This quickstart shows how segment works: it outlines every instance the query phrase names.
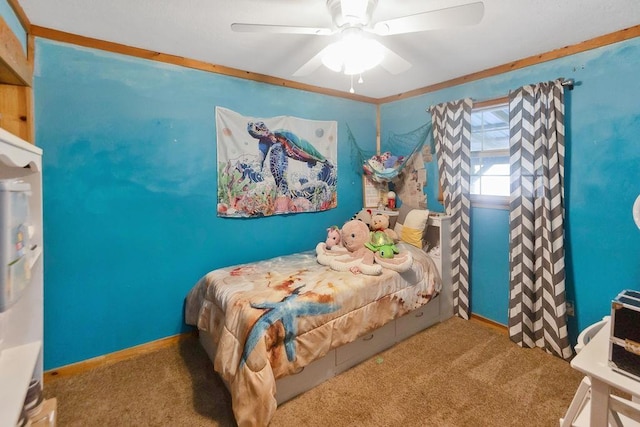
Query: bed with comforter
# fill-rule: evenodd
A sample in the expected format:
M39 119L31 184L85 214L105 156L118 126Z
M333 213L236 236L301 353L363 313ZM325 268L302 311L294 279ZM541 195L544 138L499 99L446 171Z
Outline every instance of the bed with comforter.
M423 317L422 307L434 306L428 317L421 320L419 329L450 316L450 311L439 308L441 301L450 301L450 296L438 298L443 292L450 293L450 289L442 290L442 282L434 261L420 248L401 242L397 246L411 254L413 261L409 269L402 272L384 268L379 275L354 274L350 271L337 271L319 263L315 251L304 252L246 264L217 269L208 273L197 282L186 298L185 319L188 324L197 326L202 343L213 362L215 371L222 377L231 394L234 414L238 425L267 425L275 413L277 404L289 397L277 399L277 383L313 365L330 361L321 376L331 376L342 369L333 367L334 360L340 360L334 352L381 328L393 335L379 349L388 347L397 341L395 319L408 318L410 313L421 313L416 317ZM410 332L397 330L397 336L404 338L417 330L410 321ZM309 389L303 384L298 384L301 390Z

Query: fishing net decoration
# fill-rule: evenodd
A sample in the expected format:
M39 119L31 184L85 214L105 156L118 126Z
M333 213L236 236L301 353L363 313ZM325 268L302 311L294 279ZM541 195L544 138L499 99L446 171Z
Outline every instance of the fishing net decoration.
M429 157L435 152L433 143L432 124L429 122L416 129L407 133L401 134L390 132L385 146L391 150L380 154L370 151L363 150L357 143L350 129L347 124L348 138L351 144L351 158L358 162L357 168L361 166L365 175L374 182L383 183L387 183L395 181L402 172L405 167L410 164L414 156L422 150L427 144Z

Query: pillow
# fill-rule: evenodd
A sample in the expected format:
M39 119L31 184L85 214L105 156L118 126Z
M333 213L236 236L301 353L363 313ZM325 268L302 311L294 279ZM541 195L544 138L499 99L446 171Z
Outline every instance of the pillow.
M398 216L396 217L396 221L393 228L399 239L402 232L402 228L405 221L406 217L410 211L416 208L404 202L398 209Z
M429 216L429 211L420 209L412 209L406 216L404 223L397 222L396 226L400 223L399 230L394 229L402 241L422 249L424 245L423 237L426 229Z
M416 209L416 208L405 203L403 203L398 210L398 213L397 222L404 224L406 217L411 210Z

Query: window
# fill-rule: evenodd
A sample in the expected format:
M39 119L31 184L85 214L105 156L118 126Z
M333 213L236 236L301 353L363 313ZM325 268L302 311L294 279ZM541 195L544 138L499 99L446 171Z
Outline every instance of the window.
M494 207L507 204L510 190L509 141L509 117L508 104L501 104L478 108L474 108L471 115L471 194L474 205L488 204Z

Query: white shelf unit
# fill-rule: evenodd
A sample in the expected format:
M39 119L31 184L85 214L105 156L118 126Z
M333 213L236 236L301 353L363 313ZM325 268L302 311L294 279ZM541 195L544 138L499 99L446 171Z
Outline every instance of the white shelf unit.
M451 240L450 233L451 219L447 214L431 213L429 217L427 229L425 233L425 242L428 246L427 250L429 254L434 261L437 267L443 282L443 287L450 288L452 279Z
M12 306L0 314L0 427L15 426L19 418L30 381L34 377L42 380L43 366L42 351L43 329L43 251L42 194L42 150L14 135L0 128L0 179L19 179L29 183L31 187L31 195L29 199L30 222L33 228L33 233L30 237L30 245L36 248L29 262L31 266L31 281L24 292Z

